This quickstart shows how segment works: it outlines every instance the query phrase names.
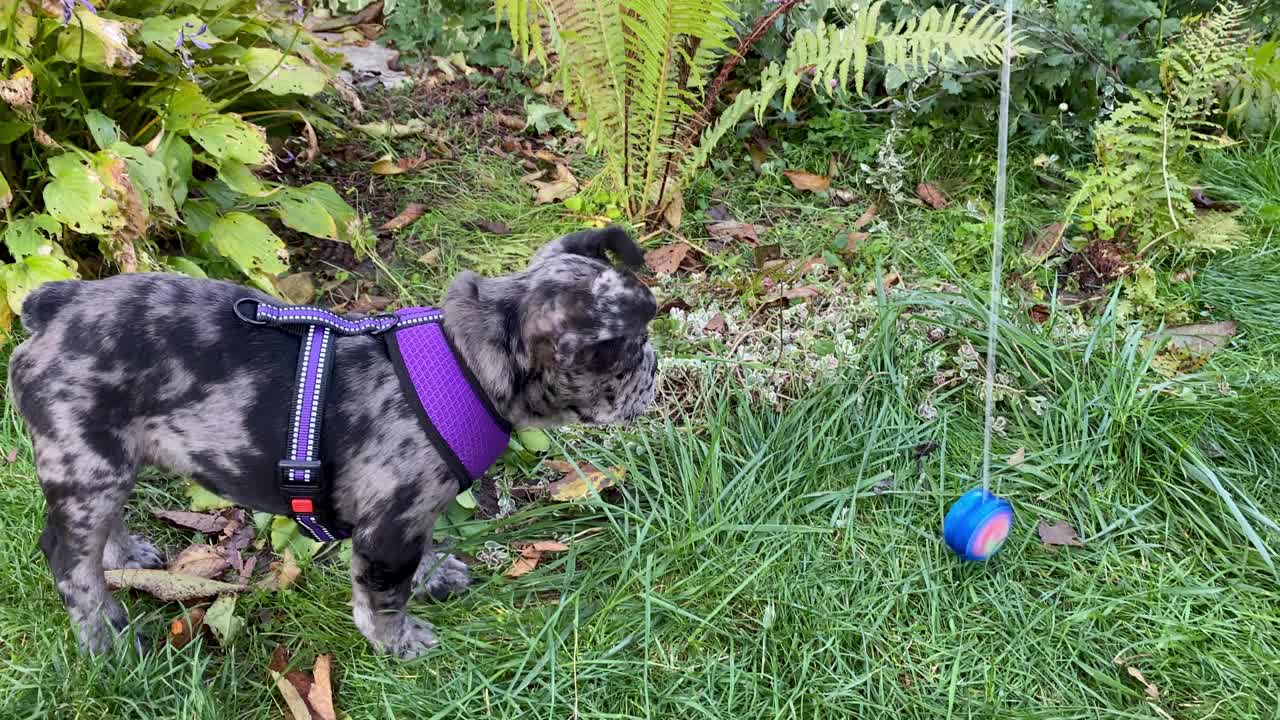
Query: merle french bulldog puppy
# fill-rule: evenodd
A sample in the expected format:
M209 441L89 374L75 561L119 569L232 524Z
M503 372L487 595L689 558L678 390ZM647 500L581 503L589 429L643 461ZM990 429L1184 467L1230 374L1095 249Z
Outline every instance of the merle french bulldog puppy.
M13 398L33 437L38 477L48 505L40 543L83 648L94 653L108 649L129 619L104 582L104 569L161 567L158 548L126 528L121 517L142 465L193 477L211 491L255 510L287 515L290 507L278 489L276 463L283 457L300 341L298 335L244 323L232 309L237 298L274 299L233 284L166 274L132 274L98 280L46 283L25 300L21 319L31 336L13 352L8 374ZM541 248L525 271L490 279L467 271L454 278L443 303L445 332L496 410L515 427L624 423L642 414L654 399L657 358L646 331L656 311L654 296L627 268L610 263L609 251L629 267L642 263L642 252L624 231L612 228L569 234ZM397 380L383 340L368 335L338 338L320 448L337 518L353 527L352 575L355 625L379 651L412 659L436 643L429 625L404 612L410 594L444 597L469 585L466 564L432 550L432 524L458 491L457 480L426 436Z

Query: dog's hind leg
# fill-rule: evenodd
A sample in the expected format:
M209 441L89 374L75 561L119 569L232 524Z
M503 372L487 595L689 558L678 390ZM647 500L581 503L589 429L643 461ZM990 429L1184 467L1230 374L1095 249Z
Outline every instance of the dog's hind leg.
M81 648L97 654L110 649L117 634L127 629L129 622L125 610L111 595L104 578L104 558L109 539L118 532L125 535L121 519L123 507L133 488L137 465L123 457L123 452L111 459L91 451L91 443L44 442L35 437L37 473L46 501L46 524L40 538L40 547L48 561L58 590L77 630ZM118 560L120 547L114 546L110 560Z

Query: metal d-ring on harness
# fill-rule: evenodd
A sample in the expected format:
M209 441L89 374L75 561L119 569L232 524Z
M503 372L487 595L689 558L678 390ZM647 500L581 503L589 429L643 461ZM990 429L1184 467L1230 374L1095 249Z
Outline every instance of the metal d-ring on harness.
M277 465L277 483L295 521L312 539L329 542L350 537L351 528L339 522L329 499L325 470L318 456L324 408L334 364L334 347L338 337L364 335L383 337L402 388L415 408L424 431L458 479L460 489L465 489L491 466L508 445L511 427L493 407L477 381L442 329L443 312L433 308L407 308L394 313L351 320L324 309L306 306L274 306L246 296L233 303L235 316L249 324L275 327L303 335L294 384L294 396L285 457Z

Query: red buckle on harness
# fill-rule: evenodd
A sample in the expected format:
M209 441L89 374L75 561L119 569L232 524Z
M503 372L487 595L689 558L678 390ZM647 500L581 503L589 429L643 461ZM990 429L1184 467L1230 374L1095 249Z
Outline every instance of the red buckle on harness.
M294 514L314 514L314 508L313 501L308 498L293 498L291 501L291 509Z

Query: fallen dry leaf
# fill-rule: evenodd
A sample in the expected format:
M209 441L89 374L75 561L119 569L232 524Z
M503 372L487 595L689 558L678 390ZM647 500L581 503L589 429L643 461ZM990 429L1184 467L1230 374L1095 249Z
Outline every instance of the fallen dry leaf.
M216 546L204 544L193 544L182 551L168 566L168 571L175 574L215 580L232 567L224 551Z
M659 275L669 275L674 273L692 249L688 243L678 242L649 251L645 256L645 263L650 270Z
M401 174L407 172L407 168L403 167L389 156L386 156L374 162L370 167L370 171L375 174L387 176Z
M1025 447L1019 447L1015 452L1006 459L1007 464L1011 466L1018 466L1024 464L1026 460L1026 451Z
M936 210L940 210L946 208L948 203L947 199L937 187L930 183L919 183L916 188L916 195L929 206Z
M832 198L840 205L845 206L853 204L857 197L852 191L845 189L835 189L832 193Z
M703 330L709 332L714 332L718 333L723 332L726 328L726 322L724 318L721 314L717 313L705 324Z
M590 463L577 467L556 461L546 463L549 468L563 472L563 477L548 484L547 489L552 500L563 502L585 498L599 493L615 484L615 479L620 481L625 474L623 469L615 466L603 471Z
M299 689L288 677L275 671L270 671L277 687L288 708L293 720L314 720L309 707ZM310 685L308 682L308 691Z
M348 304L346 311L355 314L365 314L383 311L392 304L392 298L378 295L366 295Z
M1222 321L1213 323L1195 324L1168 328L1166 332L1169 336L1169 346L1197 355L1209 355L1224 347L1237 331L1238 327L1236 321Z
M1046 225L1028 237L1024 243L1024 254L1028 259L1037 264L1041 263L1060 251L1063 246L1063 239L1066 228L1065 224L1059 222Z
M1129 676L1137 681L1144 686L1144 692L1151 700L1159 700L1159 690L1155 684L1148 681L1140 670L1132 666L1126 666L1126 670Z
M803 171L789 170L783 172L783 173L791 183L795 189L803 191L816 192L824 192L830 189L832 178Z
M501 236L510 234L511 230L508 226L500 222L483 219L477 219L464 222L463 227Z
M313 275L311 272L301 272L288 275L275 281L276 289L284 299L296 305L306 305L313 301L316 293Z
M398 139L428 133L430 129L428 123L424 120L416 118L404 123L396 123L388 121L358 124L354 128L372 137Z
M780 244L769 244L753 248L752 253L755 266L762 269L770 262L782 258L782 250Z
M1042 324L1050 319L1050 310L1048 306L1044 304L1035 304L1029 308L1028 313L1031 320L1038 324Z
M12 464L16 462L19 452L17 448L14 448L7 453L4 457L6 464Z
M536 568L544 553L551 552L561 552L569 550L568 546L555 541L537 541L520 547L520 555L506 573L507 577L516 578L526 574Z
M761 234L767 232L769 226L733 221L719 221L705 225L705 229L710 237L720 239L731 239L752 242L758 242Z
M271 675L294 720L315 720L326 716L316 714L320 711L309 702L316 684L320 681L301 671L288 671L289 653L283 646L277 646L273 652L268 668ZM326 658L323 670L326 683L330 681L329 662ZM321 665L321 659L317 656L317 666ZM329 696L331 705L331 688L327 688L330 692ZM324 694L324 688L319 692Z
M306 698L312 709L315 720L336 720L336 711L334 707L332 692L331 676L332 656L327 654L317 655L313 673L314 682Z
M802 300L821 296L820 290L810 286L801 286L770 294L764 301L763 307L772 307L786 305L792 300Z
M190 643L201 630L203 626L206 611L202 608L193 608L183 615L173 619L170 623L164 640L178 650Z
M379 230L388 231L397 231L409 226L425 215L426 211L425 205L418 203L409 203L398 215L380 226Z
M526 127L526 119L502 112L496 112L492 114L499 125L515 131L523 131Z
M874 219L878 214L878 206L872 203L855 222L853 228L855 230L859 230L864 227Z
M536 171L522 177L521 181L535 188L535 204L547 204L565 199L573 195L579 188L578 182L565 164L556 164L553 169Z
M266 576L259 580L255 587L271 591L283 591L293 584L301 574L301 569L296 563L291 551L286 548L283 552L281 559L273 561L270 565Z
M1084 543L1079 540L1077 532L1070 524L1064 521L1059 521L1051 525L1040 519L1038 526L1038 532L1041 539L1046 545L1055 546L1062 546L1067 545L1083 547Z
M204 578L178 574L165 570L138 569L106 570L104 575L108 585L113 589L131 589L145 592L161 600L168 601L184 601L210 597L225 593L236 593L246 590L245 586Z

